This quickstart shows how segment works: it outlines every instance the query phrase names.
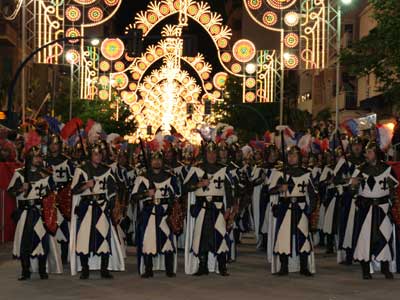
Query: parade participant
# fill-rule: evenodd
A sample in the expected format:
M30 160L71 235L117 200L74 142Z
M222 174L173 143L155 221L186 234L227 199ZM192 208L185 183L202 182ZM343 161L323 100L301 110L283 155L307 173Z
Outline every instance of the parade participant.
M228 174L226 168L217 163L217 145L213 142L209 142L206 147L205 152L205 161L201 164L197 170L196 176L192 176L190 181L185 183L187 191L194 191L195 197L190 198L187 223L188 224L186 241L185 254L187 258L185 261L185 269L186 273L198 276L207 275L211 272L219 272L220 276L229 276L226 265L230 239L228 235L225 218L225 212L231 208L232 200L232 188L230 179Z
M239 149L236 155L242 158L242 162L239 169L237 171L237 176L239 179L239 188L236 193L239 199L239 211L235 222L239 232L236 234L235 243L240 245L240 238L241 234L245 233L250 232L252 228L254 223L252 217L251 208L252 194L253 188L250 182L250 178L252 169L252 159L253 151L250 146L246 145Z
M322 239L326 239L326 253L330 254L334 253L335 243L335 236L337 236L338 222L338 191L336 186L334 183L334 173L335 161L334 156L330 150L326 150L324 154L324 166L320 178L319 186L319 190L321 198L321 203L324 208L323 210L324 214L322 218Z
M64 265L68 263L68 253L69 237L72 201L72 196L70 192L70 185L74 172L74 167L72 162L69 158L62 154L62 139L57 135L53 134L49 137L48 146L48 154L45 160L45 167L52 170L52 178L56 186L58 204L57 213L57 221L58 227L56 235L56 239L61 246L61 251L62 261Z
M398 184L395 174L391 167L384 163L381 159L381 152L376 142L371 141L366 147L365 154L366 162L356 169L352 176L351 186L357 191L357 199L356 203L358 210L356 217L354 236L355 245L354 248L354 260L360 262L362 269L362 273L363 279L373 279L369 271L378 265L371 262L380 263L380 268L386 279L393 279L393 275L390 270L390 265L394 259L393 255L394 251L394 236L393 223L391 215L391 210L392 202L396 193L395 189Z
M37 135L36 143L34 140L26 141L25 148L25 167L15 171L8 188L9 193L17 198L17 210L14 216L17 223L13 247L13 256L21 261L22 274L19 280L29 280L31 275L31 270L38 271L41 279L48 279L47 269L51 272L58 273L62 273L62 267L61 258L55 240L48 232L43 214L47 208L44 207L44 198L54 189L54 184L49 172L45 171L43 167L43 159L40 146L40 139ZM56 220L56 216L54 212L54 220Z
M269 241L268 240L269 227L270 223L271 209L271 205L277 203L271 203L271 197L272 193L270 193L269 188L271 177L275 172L279 166L277 165L279 157L278 148L273 144L269 144L265 149L265 153L266 161L264 165L264 179L260 201L260 216L259 233L262 239L261 249L267 251ZM276 196L274 199L276 200Z
M128 204L130 197L129 183L128 172L130 169L129 164L128 152L125 150L120 148L115 150L117 158L115 162L110 165L111 171L116 183L116 192L115 205L112 212L112 219L118 235L120 244L125 257L126 257L126 233L129 229L131 221L130 218L126 219L127 214Z
M138 202L139 216L137 234L138 264L139 272L142 278L149 278L154 276L154 271L161 270L165 270L168 277L176 277L177 260L176 249L177 251L176 238L169 223L169 214L174 203L180 195L177 179L176 177L164 169L163 156L160 145L155 140L149 143L152 150L149 169L146 173L136 178L132 194L133 201Z
M191 193L184 188L184 183L191 179L188 177L192 176L195 172L196 164L197 166L196 158L198 154L198 149L194 146L190 144L186 143L187 144L182 145L182 155L181 166L175 168L174 173L176 174L181 192L181 204L185 219L186 219L186 215L188 203L189 193ZM186 220L184 220L184 227L182 233L178 235L178 249L185 249L186 224Z
M284 166L279 178L277 188L280 193L278 204L272 208L276 219L274 252L274 256L272 262L272 272L281 276L288 275L289 271L294 272L300 270L300 274L306 276L311 276L315 271L313 244L309 227L309 221L310 215L314 208L316 196L311 177L311 173L302 167L301 169L300 152L299 147L293 146L288 149L287 168ZM294 269L289 270L289 265Z
M266 207L263 207L263 211L260 210L261 206L260 206L262 195L263 184L265 179L264 160L264 152L265 146L263 142L259 141L254 141L250 143L253 148L254 154L254 161L255 163L252 169L250 180L253 187L252 198L252 212L254 223L254 230L256 238L256 248L259 249L265 248L263 237L261 233L261 227L262 225L261 220L261 216L264 216Z
M338 262L348 265L351 265L353 260L353 239L354 225L356 210L356 198L349 188L349 180L355 169L361 165L365 160L363 153L363 148L361 139L357 136L350 139L350 155L347 157L344 156L339 159L335 167L334 172L335 177L334 182L340 191L339 196L340 209L339 230L338 257Z
M101 270L101 277L107 279L114 278L108 270L119 271L123 271L125 268L123 255L116 231L111 221L111 212L114 205L114 201L116 194L116 183L111 173L111 169L103 164L102 149L100 143L90 144L88 148L89 161L76 169L71 186L73 195L73 212L71 223L70 243L71 263L71 273L74 275L81 270L80 279L89 279L89 270Z

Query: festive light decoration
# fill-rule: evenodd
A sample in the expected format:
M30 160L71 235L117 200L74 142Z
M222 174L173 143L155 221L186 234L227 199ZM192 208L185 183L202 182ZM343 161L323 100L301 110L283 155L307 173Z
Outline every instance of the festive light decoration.
M81 11L75 6L69 6L66 10L65 14L67 19L72 22L74 22L78 21L81 17Z
M289 48L295 48L299 43L299 38L297 34L293 33L290 33L285 36L284 41L285 46Z
M284 60L284 63L287 68L292 69L297 67L299 62L298 58L297 56L293 54L289 54L287 59Z
M234 44L233 49L233 55L238 62L243 62L243 63L251 61L254 58L256 50L255 46L251 41L246 39L241 39L243 40L239 40Z
M105 72L109 71L110 69L110 63L107 61L101 61L99 65L99 67L100 71Z
M124 52L125 48L123 41L119 39L115 39L107 38L102 42L101 47L101 52L104 57L109 60L113 61L118 59L121 58Z
M76 50L72 49L67 51L66 56L68 60L68 64L69 63L77 64L80 60L80 53Z
M267 4L268 4L272 7L276 9L285 9L289 8L295 4L297 0L266 0Z
M216 88L221 90L225 88L226 82L228 75L226 72L220 72L214 75L213 81L214 85ZM220 96L216 97L219 98L219 97Z
M88 13L88 17L91 21L96 22L98 22L102 20L103 18L103 12L101 8L97 7L93 7L89 9Z
M292 27L298 25L299 21L299 14L293 11L292 11L285 14L284 19L285 24Z
M248 7L251 9L255 10L261 8L262 4L262 0L247 0Z
M124 71L125 67L125 65L122 61L118 61L114 63L114 69L116 72L120 72Z
M276 13L271 11L266 11L268 12L265 12L262 19L263 23L267 26L271 26L275 25L278 21L278 17Z
M128 76L124 73L120 73L112 75L113 84L111 85L116 88L118 89L116 90L122 90L126 88L128 86L129 82Z
M67 29L66 34L65 32L66 37L68 37L75 38L80 36L80 31L77 29L72 27L72 28ZM68 42L74 44L80 41L78 40L80 39L70 39L72 40L68 40Z

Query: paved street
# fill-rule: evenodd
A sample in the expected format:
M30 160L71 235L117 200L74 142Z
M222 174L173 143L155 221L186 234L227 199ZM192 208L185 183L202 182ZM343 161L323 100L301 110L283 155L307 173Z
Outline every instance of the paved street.
M83 281L68 275L51 276L49 281L40 281L36 273L30 282L20 282L16 280L20 270L18 262L9 259L10 245L0 246L0 299L21 299L30 300L39 299L43 300L52 299L142 299L157 300L200 299L204 300L213 299L242 299L246 300L263 299L316 299L320 300L325 299L339 300L346 299L369 299L380 300L400 299L400 275L393 281L386 281L381 274L376 274L373 281L361 281L359 266L346 267L337 265L333 256L327 257L323 254L318 254L317 259L318 274L312 279L293 274L286 278L281 278L271 275L266 267L264 254L254 252L254 245L252 239L246 239L239 249L240 255L238 262L230 266L231 277L225 278L215 275L197 278L181 274L184 266L180 265L178 277L174 279L169 279L162 273L156 273L155 278L148 280L140 279L136 272L136 260L131 250L128 259L127 267L128 271L124 273L114 273L115 279L111 281L100 280L98 273L93 274L91 280ZM180 260L181 264L183 259L181 254Z

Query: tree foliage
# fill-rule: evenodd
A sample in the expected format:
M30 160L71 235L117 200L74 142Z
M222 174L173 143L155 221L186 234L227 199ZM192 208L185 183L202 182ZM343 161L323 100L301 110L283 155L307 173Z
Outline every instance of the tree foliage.
M351 48L343 50L341 60L351 74L357 76L363 76L374 73L381 84L380 90L390 99L399 99L400 93L400 0L368 0L373 7L374 11L373 17L377 22L377 26L365 37L353 44Z
M92 100L84 100L74 97L72 104L73 117L80 117L85 123L88 119L92 119L101 124L103 129L107 133L117 133L122 136L132 134L136 128L136 123L128 118L131 114L128 104L127 106L123 101L119 101L119 117L117 121L116 116L116 100L115 95L112 95L111 101L98 99ZM65 124L69 119L69 94L67 90L61 92L55 103L55 113Z

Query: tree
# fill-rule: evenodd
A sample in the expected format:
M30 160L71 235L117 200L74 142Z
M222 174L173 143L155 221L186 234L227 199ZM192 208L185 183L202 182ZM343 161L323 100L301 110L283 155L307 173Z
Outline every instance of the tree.
M341 61L346 67L350 74L357 76L363 76L374 73L381 84L380 89L385 95L387 99L398 100L400 96L400 0L369 0L369 3L373 6L374 12L373 16L377 22L377 26L366 36L359 41L353 44L351 48L342 50Z
M119 107L119 119L116 118L116 104L117 99L114 93L110 101L97 99L91 100L85 100L74 97L72 104L73 117L80 117L85 123L88 119L92 119L101 124L103 129L107 133L117 133L122 136L132 134L136 129L136 123L130 118L131 112L129 106L119 99L118 103ZM55 104L55 114L58 115L62 122L67 122L69 119L69 90L63 90L59 95ZM70 86L67 84L63 86Z
M242 84L240 78L229 76L226 85L224 93L224 102L217 104L214 108L214 112L217 116L217 121L226 123L232 125L238 133L239 137L243 142L247 142L251 139L257 137L257 136L261 138L266 130L273 131L278 122L279 112L279 103L260 103L258 104L242 103Z

